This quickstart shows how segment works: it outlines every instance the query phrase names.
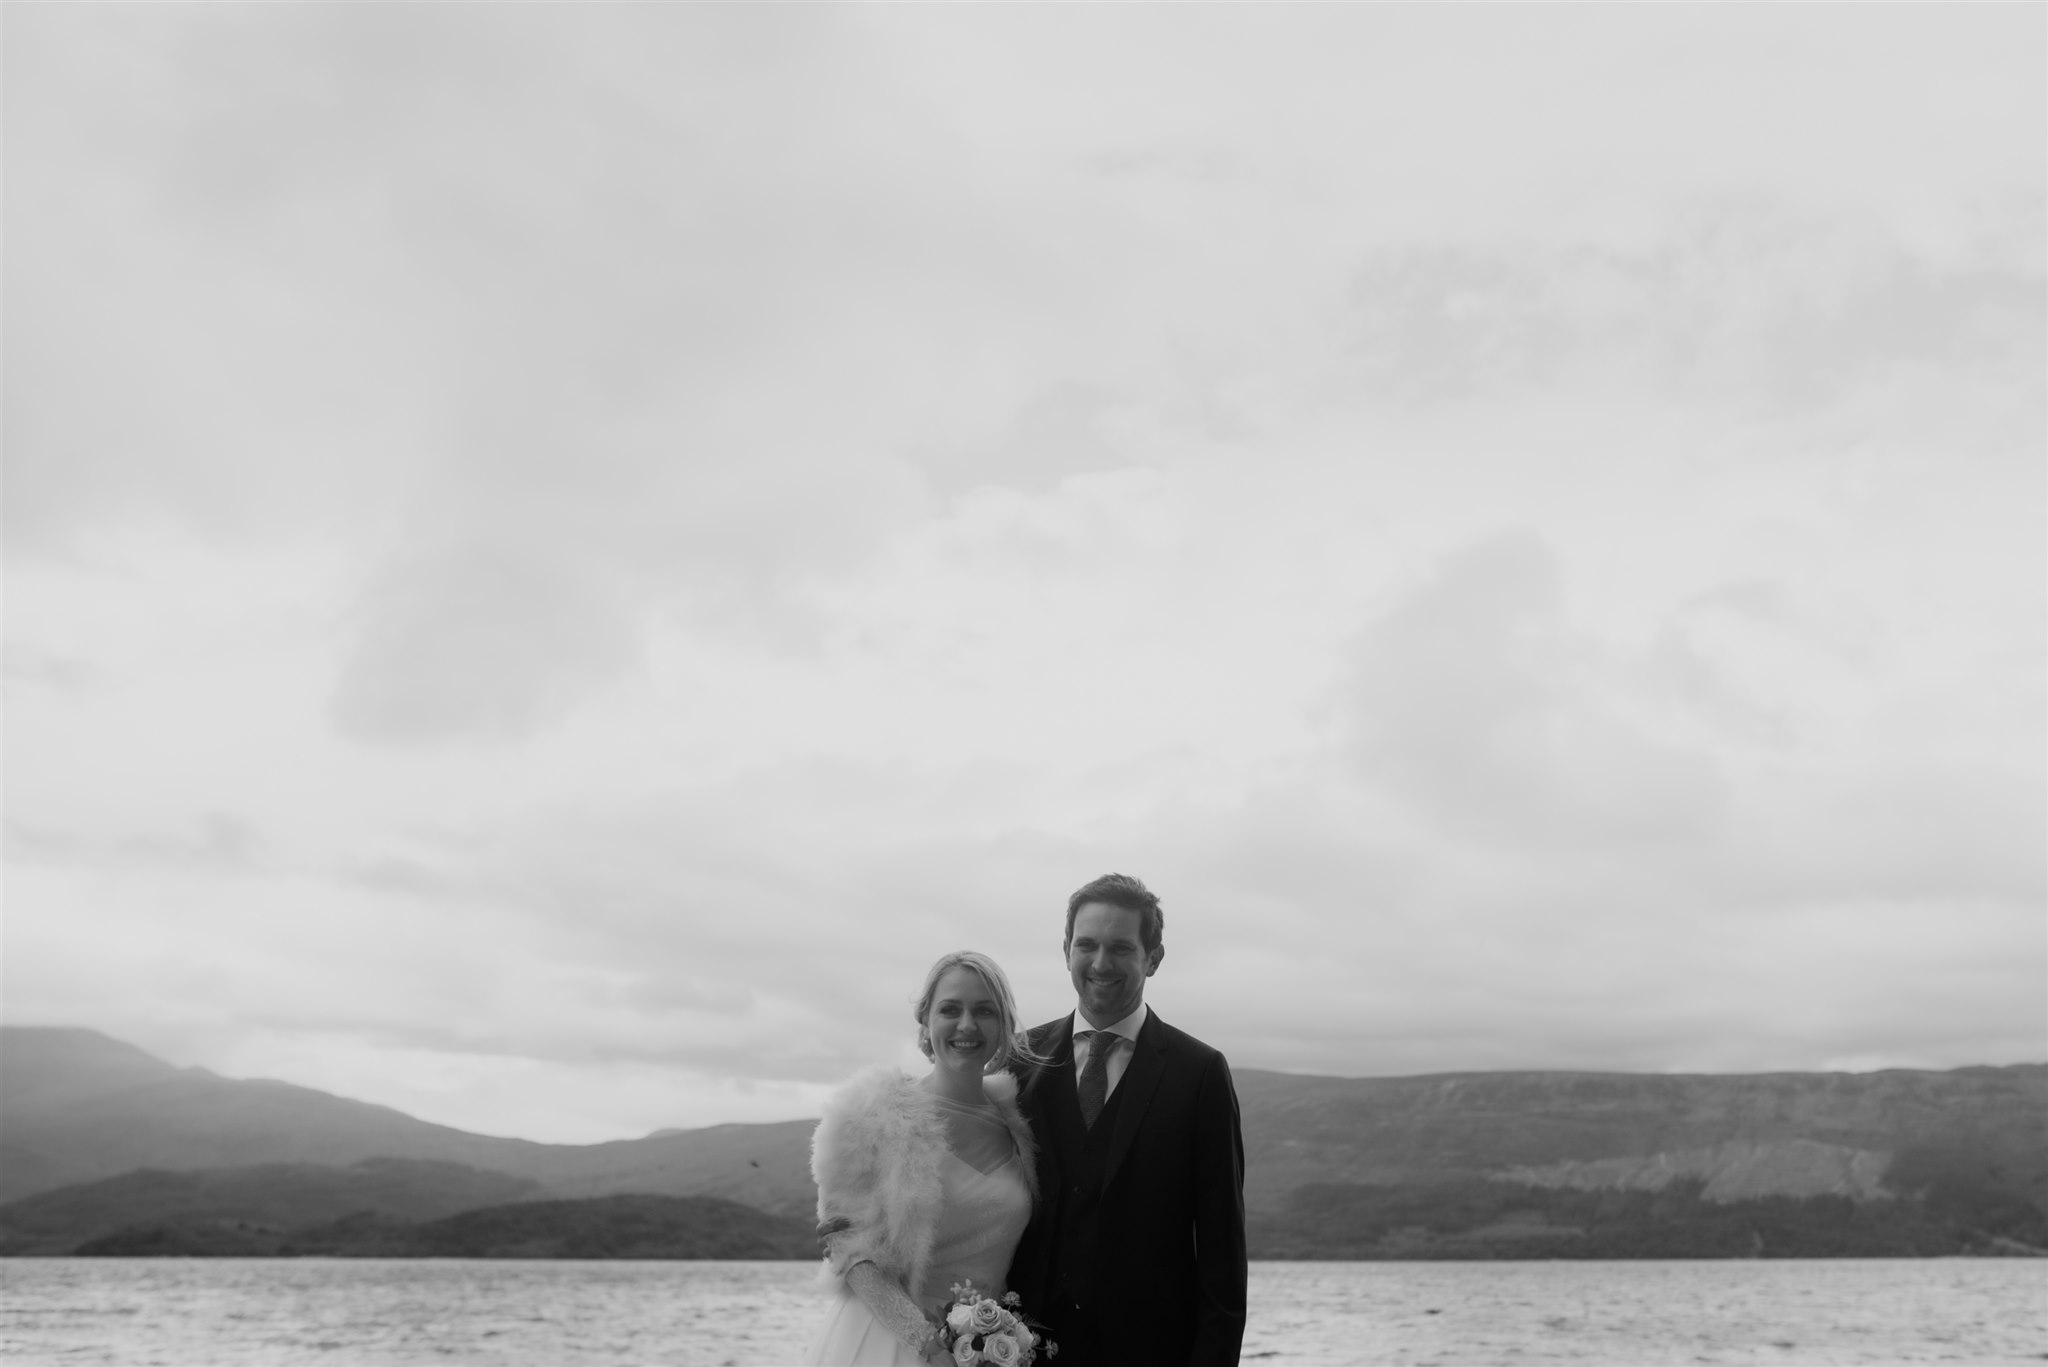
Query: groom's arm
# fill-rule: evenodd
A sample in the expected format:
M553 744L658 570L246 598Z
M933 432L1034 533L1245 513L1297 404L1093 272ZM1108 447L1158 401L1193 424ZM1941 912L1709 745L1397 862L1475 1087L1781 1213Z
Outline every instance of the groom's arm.
M1244 1227L1243 1184L1244 1159L1239 1108L1226 1059L1213 1052L1205 1067L1196 1095L1195 1192L1196 1273L1200 1299L1191 1367L1236 1367L1246 1322L1247 1256Z

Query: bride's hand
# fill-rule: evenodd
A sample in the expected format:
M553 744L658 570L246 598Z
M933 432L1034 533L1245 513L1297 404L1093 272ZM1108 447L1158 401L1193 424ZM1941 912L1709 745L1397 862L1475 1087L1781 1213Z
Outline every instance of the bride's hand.
M934 1331L932 1337L925 1343L921 1355L924 1361L939 1367L951 1367L955 1362L952 1352L945 1345L945 1322L927 1310L924 1315Z

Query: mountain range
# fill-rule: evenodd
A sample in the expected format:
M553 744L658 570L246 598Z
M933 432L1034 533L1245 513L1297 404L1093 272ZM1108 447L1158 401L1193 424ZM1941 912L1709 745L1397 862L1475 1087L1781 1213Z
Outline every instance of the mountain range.
M2010 1253L2048 1252L2048 1064L1931 1071L1689 1075L1505 1072L1356 1080L1241 1069L1248 1225L1254 1257L1572 1257ZM237 1080L171 1064L89 1029L2 1027L0 1039L0 1253L324 1253L419 1257L462 1248L467 1256L809 1256L814 1193L807 1168L811 1120L674 1130L596 1145L554 1145L472 1134L285 1082Z
M202 1068L179 1068L93 1030L0 1026L0 1202L144 1168L181 1170L281 1163L340 1167L381 1157L452 1164L528 1179L536 1196L567 1198L629 1193L718 1197L777 1213L808 1217L813 1206L807 1159L813 1120L664 1131L645 1138L586 1145L561 1145L479 1135L418 1120L399 1111L277 1081L227 1079Z

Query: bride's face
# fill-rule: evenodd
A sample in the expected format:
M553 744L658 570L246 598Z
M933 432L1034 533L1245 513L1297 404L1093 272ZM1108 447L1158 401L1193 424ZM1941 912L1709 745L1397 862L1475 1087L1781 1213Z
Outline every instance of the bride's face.
M956 966L940 976L926 1020L935 1063L943 1069L982 1073L999 1048L1002 1029L998 1001L978 972L964 966Z

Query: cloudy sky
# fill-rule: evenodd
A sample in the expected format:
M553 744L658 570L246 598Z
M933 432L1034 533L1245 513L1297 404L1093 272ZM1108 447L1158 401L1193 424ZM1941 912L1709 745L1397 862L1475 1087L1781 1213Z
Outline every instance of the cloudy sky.
M1939 1067L2048 1058L2048 439L2044 439L2044 11L2038 7L1155 8L242 6L12 7L5 42L5 1020L93 1026L179 1063L301 1082L472 1129L579 1143L681 1125L812 1115L826 1085L866 1061L913 1061L908 999L937 953L977 946L1007 964L1033 1020L1071 1007L1058 947L1066 893L1111 868L1144 876L1166 900L1168 956L1148 1000L1245 1066L1351 1075L1516 1068L1726 1071Z

